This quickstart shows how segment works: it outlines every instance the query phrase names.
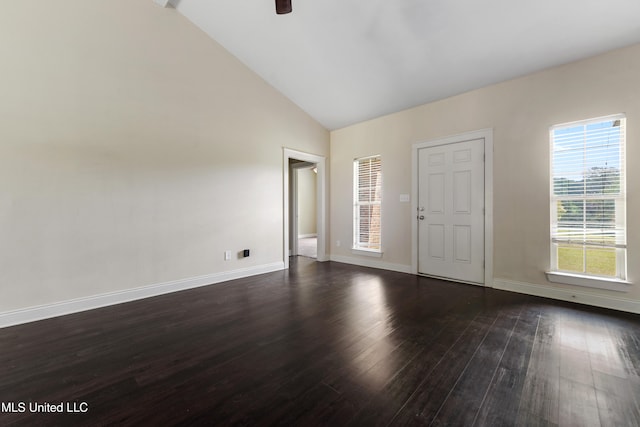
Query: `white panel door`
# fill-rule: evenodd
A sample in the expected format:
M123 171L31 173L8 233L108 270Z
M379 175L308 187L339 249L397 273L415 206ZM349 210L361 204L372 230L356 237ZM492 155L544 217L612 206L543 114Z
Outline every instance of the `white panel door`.
M418 149L418 273L446 278L460 281L484 284L484 139L475 140Z

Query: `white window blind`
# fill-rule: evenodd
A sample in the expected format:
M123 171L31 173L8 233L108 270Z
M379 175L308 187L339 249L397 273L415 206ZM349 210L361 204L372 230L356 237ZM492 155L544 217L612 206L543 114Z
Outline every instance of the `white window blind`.
M380 155L371 157L356 159L354 162L354 221L354 249L361 249L375 251L381 251L381 214L382 182L381 159Z
M626 279L626 255L625 144L625 117L620 115L551 127L551 219L552 269L556 271Z

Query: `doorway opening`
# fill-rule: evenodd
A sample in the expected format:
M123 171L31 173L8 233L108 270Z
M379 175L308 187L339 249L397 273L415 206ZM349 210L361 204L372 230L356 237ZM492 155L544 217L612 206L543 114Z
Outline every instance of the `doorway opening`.
M291 188L290 189L291 196L290 213L290 256L302 256L317 259L317 166L315 163L301 161L296 159L289 159Z
M283 256L285 268L289 267L290 257L301 256L322 261L327 261L325 246L326 190L325 158L324 157L285 148L283 161L284 189L284 240L284 247Z

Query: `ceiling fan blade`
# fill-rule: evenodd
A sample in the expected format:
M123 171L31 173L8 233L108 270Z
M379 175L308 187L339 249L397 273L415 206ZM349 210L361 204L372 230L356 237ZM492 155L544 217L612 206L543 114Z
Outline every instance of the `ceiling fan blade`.
M275 0L276 8L276 13L279 14L286 14L292 12L292 7L291 0Z

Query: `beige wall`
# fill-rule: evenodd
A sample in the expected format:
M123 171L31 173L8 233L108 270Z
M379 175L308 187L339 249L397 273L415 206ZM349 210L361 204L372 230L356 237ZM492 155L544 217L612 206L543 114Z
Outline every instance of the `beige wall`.
M298 235L309 235L317 233L316 194L317 179L317 174L313 172L312 168L297 169L298 179L298 231Z
M640 301L640 264L634 261L640 257L640 176L640 169L633 166L640 161L640 44L631 47L418 107L331 132L331 184L330 188L331 230L330 250L333 257L359 257L350 251L352 237L352 160L357 157L381 154L383 163L383 262L403 266L411 265L411 226L412 214L410 204L399 202L399 195L411 193L411 145L415 143L485 128L494 128L494 278L548 286L544 273L549 267L549 127L555 124L619 113L627 114L628 214L628 239L629 279L637 284L628 294L580 288L582 292ZM564 289L573 289L569 286L552 285Z
M3 4L0 23L0 312L236 269L282 262L283 244L282 146L326 156L329 148L329 133L174 10L157 7L151 0L63 1L22 0ZM251 258L223 261L224 250L235 253L247 247L252 250Z

